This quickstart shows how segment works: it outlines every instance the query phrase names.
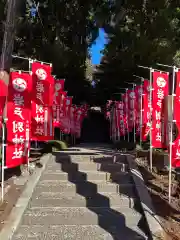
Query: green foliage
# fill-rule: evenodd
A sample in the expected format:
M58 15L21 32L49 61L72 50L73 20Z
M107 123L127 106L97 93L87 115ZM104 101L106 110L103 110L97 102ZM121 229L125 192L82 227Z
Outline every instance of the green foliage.
M116 92L121 92L120 88L127 87L126 81L135 81L133 75L138 75L149 79L149 71L137 67L137 65L150 66L157 68L160 68L155 64L158 63L180 66L180 10L178 1L168 1L164 0L150 1L133 1L131 0L114 6L113 25L106 29L110 40L104 52L105 56L96 74L96 78L99 79L99 85L97 91L97 95L101 94L106 99L113 98L112 93ZM136 80L137 84L140 80Z
M52 149L53 151L66 150L68 147L66 143L62 141L52 140L53 141L48 141L48 145L52 146Z
M105 10L107 14L109 7L109 1L105 0L89 0L85 1L79 0L42 0L34 2L39 2L38 15L33 19L30 14L30 7L28 4L21 13L21 17L18 18L18 23L14 48L14 52L22 56L26 56L48 62L52 62L53 66L53 73L59 78L66 78L65 86L68 90L68 94L74 96L74 102L80 103L81 101L86 100L91 94L91 87L86 78L86 70L87 66L86 61L88 52L88 48L96 38L98 34L98 28L103 25L109 16L105 15ZM27 61L17 60L13 60L13 67L21 68L27 70L28 66Z

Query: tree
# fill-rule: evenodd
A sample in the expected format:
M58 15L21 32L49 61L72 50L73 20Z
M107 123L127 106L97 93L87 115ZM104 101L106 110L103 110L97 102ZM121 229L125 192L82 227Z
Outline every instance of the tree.
M161 62L161 63L179 66L180 62L180 53L179 49L180 43L180 10L178 1L168 1L164 0L152 1L142 1L127 1L119 5L114 7L113 24L109 24L106 30L109 36L110 40L104 52L105 54L106 62L102 62L98 69L96 76L100 80L98 89L108 88L108 97L119 88L127 86L124 81L135 81L133 75L133 74L145 77L149 77L148 71L140 69L136 66L139 65L157 67L156 63Z
M48 62L52 62L53 66L53 71L56 76L66 78L66 85L70 95L75 95L78 91L81 96L81 92L84 91L84 86L87 90L86 75L86 64L88 47L91 45L96 38L98 33L98 28L100 24L100 15L109 8L109 2L106 0L91 0L86 1L80 0L54 0L56 1L46 0L34 1L28 0L27 2L23 0L21 7L21 15L18 19L17 29L14 50L15 53L22 56L34 58ZM14 67L25 69L27 70L28 66L27 62L22 60L14 59L13 64ZM31 14L31 8L34 2L38 5L38 10L33 17Z

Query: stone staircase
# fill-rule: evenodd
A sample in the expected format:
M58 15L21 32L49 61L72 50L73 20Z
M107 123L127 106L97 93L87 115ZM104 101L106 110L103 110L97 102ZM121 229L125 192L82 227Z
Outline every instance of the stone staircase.
M120 156L115 159L109 154L107 155L87 153L83 154L77 153L70 155L58 153L49 162L35 189L26 211L25 212L19 227L12 240L33 240L37 239L48 240L103 240L120 239L124 240L151 239L147 237L148 232L147 228L134 187L131 176L128 169L125 156Z

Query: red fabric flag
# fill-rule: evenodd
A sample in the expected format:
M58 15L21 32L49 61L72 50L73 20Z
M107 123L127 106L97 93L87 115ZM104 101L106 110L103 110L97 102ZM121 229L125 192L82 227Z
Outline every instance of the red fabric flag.
M136 128L136 135L139 136L140 134L140 129L141 125L140 127L141 117L141 104L142 90L142 86L136 86L135 89L135 110L136 114L135 118Z
M58 80L60 79L55 79L54 91L53 106L53 123L54 127L58 127L59 129L60 125L60 104L62 96L62 94L64 90L64 81L66 81L62 79Z
M61 97L61 93L65 92L64 91L64 81L66 80L62 79L55 79L54 88L54 95L53 104L55 105L59 105L60 103Z
M176 90L175 92L176 96L174 98L174 120L176 120L177 134L178 134L174 142L173 141L172 150L172 166L175 167L180 167L180 72L179 70L176 74Z
M135 110L136 111L135 107L136 97L135 92L133 90L129 90L127 91L128 97L128 111L129 109L128 114L128 125L129 131L133 131L132 130L134 126L134 123L136 115L136 114Z
M125 126L124 111L124 104L121 100L120 103L119 101L117 105L118 113L117 111L118 119L118 124L119 132L120 136L124 136L125 134Z
M75 131L76 137L80 138L81 134L81 129L83 118L84 117L82 108L80 107L81 108L77 108L75 114Z
M169 74L167 73L163 73L155 71L154 73L153 71L153 85L152 104L152 147L155 148L161 148L163 147L162 140L162 102L164 99L168 94L168 84Z
M129 132L128 123L128 98L126 93L124 94L121 95L121 96L123 104L123 108L124 118L125 132Z
M54 81L53 77L51 76L51 72L52 70L51 65L44 64L37 62L32 62L33 84L32 106L32 135L31 139L37 141L43 141L52 140L54 136L53 135L53 125L52 106L52 102L53 98L52 97L52 89L54 89L53 83Z
M10 80L8 88L7 111L7 119L8 117L7 126L7 137L6 160L6 166L9 168L15 167L27 162L28 158L29 145L30 133L31 108L31 98L32 80L32 76L26 73L11 72L10 76Z
M142 131L142 140L145 141L149 133L151 124L150 107L150 87L149 82L148 80L144 80L143 89L143 111L142 128L143 126Z

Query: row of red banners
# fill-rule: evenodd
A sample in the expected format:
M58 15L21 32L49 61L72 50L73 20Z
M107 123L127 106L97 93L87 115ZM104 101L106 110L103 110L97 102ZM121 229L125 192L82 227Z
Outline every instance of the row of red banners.
M28 153L30 149L30 141L46 141L54 139L54 127L60 128L64 133L73 134L80 138L81 130L81 123L87 112L87 105L85 105L78 107L72 104L72 97L68 97L66 92L64 90L64 80L57 80L51 75L52 67L50 64L45 64L38 62L33 62L31 66L31 73L17 72L11 72L9 81L8 90L6 86L3 91L0 92L0 111L1 121L5 103L7 99L7 121L6 125L7 129L6 165L7 168L14 167L28 162Z
M169 141L170 143L169 132L170 121L168 118L168 114L166 110L166 105L165 100L169 93L169 73L163 73L155 70L152 74L153 83L152 81L152 90L150 93L150 82L145 79L143 85L137 86L132 90L127 90L126 93L122 94L122 98L119 102L117 101L113 104L114 108L110 108L112 102L110 99L107 104L107 109L106 116L110 119L111 123L111 136L124 136L133 131L134 127L136 130L136 136L141 136L142 141L146 141L151 129L152 137L152 148L169 148ZM172 166L176 167L180 166L180 115L178 111L180 108L180 72L176 72L176 90L174 98L174 112L173 116L175 121L178 132L176 139L172 144Z

